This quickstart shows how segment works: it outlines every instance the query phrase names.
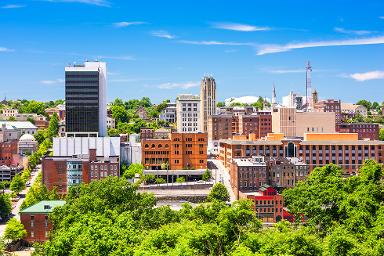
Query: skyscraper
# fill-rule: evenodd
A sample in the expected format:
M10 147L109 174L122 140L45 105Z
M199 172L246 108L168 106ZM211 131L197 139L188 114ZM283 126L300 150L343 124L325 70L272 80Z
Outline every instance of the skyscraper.
M201 126L202 132L207 132L207 129L208 117L216 114L216 84L215 79L211 76L204 76L202 80L201 81L200 93L201 109L200 108Z
M65 93L66 115L66 135L71 137L90 136L106 136L107 130L107 123L106 119L107 115L106 104L106 80L107 78L106 63L102 62L87 62L83 63L85 64L69 66L65 68Z
M201 132L201 125L200 106L201 108L200 101L201 103L199 96L195 95L187 94L183 94L178 96L176 100L177 130L180 133L192 133Z

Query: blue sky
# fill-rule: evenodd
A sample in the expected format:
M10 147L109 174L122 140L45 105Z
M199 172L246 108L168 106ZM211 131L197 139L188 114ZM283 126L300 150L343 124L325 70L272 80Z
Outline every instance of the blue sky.
M249 95L270 97L272 84L276 84L278 98L288 94L291 90L305 93L305 66L308 59L313 65L312 86L318 90L320 98L335 98L353 102L363 98L384 102L384 0L357 1L335 0L311 1L254 1L248 0L194 1L168 1L154 0L150 1L84 0L0 0L0 97L46 100L64 98L64 67L71 63L98 58L108 63L108 100L118 97L125 99L138 98L148 95L155 103L167 98L174 99L178 93L199 93L198 82L204 74L212 74L216 79L219 99Z

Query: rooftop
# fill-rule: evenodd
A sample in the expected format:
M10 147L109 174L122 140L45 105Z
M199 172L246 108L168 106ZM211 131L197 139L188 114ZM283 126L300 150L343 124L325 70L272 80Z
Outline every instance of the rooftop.
M61 200L52 200L50 201L40 201L40 202L25 209L20 211L20 213L34 213L41 214L48 213L52 212L55 207L62 206L65 204L65 201Z
M0 121L0 125L1 127L4 123L5 124L7 129L37 129L37 127L30 122L28 121Z

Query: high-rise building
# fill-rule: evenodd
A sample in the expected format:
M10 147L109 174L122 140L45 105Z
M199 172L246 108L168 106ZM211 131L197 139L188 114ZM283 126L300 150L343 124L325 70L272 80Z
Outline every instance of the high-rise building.
M194 133L202 131L200 117L201 119L200 112L200 100L199 96L195 95L187 94L182 94L177 97L176 102L176 110L177 118L176 116L177 124L177 131L181 133L187 133L185 132Z
M216 84L215 79L211 76L204 76L202 80L201 81L200 91L201 109L200 108L201 114L200 113L201 119L201 126L202 132L207 132L208 118L208 117L216 114Z
M106 63L102 62L85 62L84 64L65 67L65 83L66 135L71 137L90 136L106 136L107 129L106 89L106 82L107 76Z

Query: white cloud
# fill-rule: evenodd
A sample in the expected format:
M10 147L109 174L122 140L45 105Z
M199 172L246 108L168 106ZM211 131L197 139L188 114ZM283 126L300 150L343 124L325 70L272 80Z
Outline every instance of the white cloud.
M105 7L109 7L110 5L110 3L108 1L104 0L44 0L48 2L61 3L77 3L93 5Z
M0 52L12 52L15 50L7 48L3 47L0 47Z
M384 19L384 16L380 16L379 19Z
M247 24L233 23L217 23L213 24L213 26L214 28L219 29L228 30L245 32L262 31L270 30L270 28L268 27L261 27Z
M124 21L120 22L113 23L114 26L118 28L126 27L135 25L139 25L146 24L146 22L138 21L132 21L130 22Z
M41 80L40 83L47 85L59 84L64 83L64 79L55 79L53 80Z
M163 38L170 39L174 39L175 37L175 36L164 30L161 30L157 31L152 31L151 34L153 36Z
M336 28L335 26L334 31L345 34L360 35L369 35L367 34L377 33L377 31L361 30L348 30L343 28L337 27Z
M285 52L296 49L310 48L319 47L342 46L365 45L384 44L384 35L379 37L363 38L358 39L340 40L326 41L310 42L306 42L292 43L284 45L266 45L258 47L257 55L262 55L274 53Z
M347 76L357 81L361 82L369 80L384 79L384 71L368 71L370 72L360 73L356 73L350 74Z
M9 5L5 5L0 8L5 9L14 9L21 8L25 7L25 5L11 4L7 4Z
M198 82L193 82L177 83L173 83L169 82L167 83L163 83L156 86L157 88L162 89L187 89L199 86L201 84Z
M216 45L233 46L252 46L255 44L249 43L234 42L222 41L197 41L185 40L181 40L178 42L186 44L201 45Z

